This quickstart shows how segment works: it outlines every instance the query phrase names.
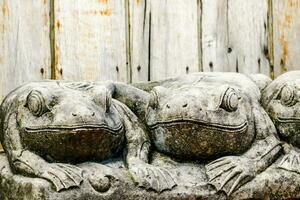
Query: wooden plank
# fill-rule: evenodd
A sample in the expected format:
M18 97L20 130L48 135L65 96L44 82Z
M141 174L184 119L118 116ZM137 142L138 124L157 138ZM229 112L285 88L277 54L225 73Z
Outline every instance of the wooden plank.
M263 73L269 76L270 72L270 67L268 57L268 27L268 0L255 0L249 1L237 0L235 1L230 1L229 8L229 23L233 24L230 28L230 35L229 39L231 42L232 54L231 63L235 65L238 60L238 71L244 73L248 74L253 73Z
M50 78L50 51L49 28L49 0L33 0L29 1L19 0L0 0L0 50L0 66L1 70L0 77L0 102L8 92L25 82L39 80L43 78Z
M248 74L251 73L263 73L269 75L270 71L268 47L268 0L253 0L249 1L239 0L232 1L226 0L202 0L202 31L203 67L204 71L236 71Z
M178 75L199 71L200 66L199 59L198 42L199 44L198 35L198 13L197 0L191 0L187 1L179 0L151 0L149 3L151 4L150 10L151 14L150 19L150 80L156 80Z
M0 0L0 67L1 71L0 76L0 102L12 90L25 82L39 80L45 78L50 78L50 62L51 64L50 53L49 26L49 0L12 0ZM0 152L3 151L1 144L0 145Z
M227 24L228 26L227 20L228 22L227 15L227 0L202 0L202 25L201 29L202 31L202 57L203 71L235 71L235 69L228 67L227 51L226 47L228 43Z
M60 78L71 80L109 80L128 81L127 75L126 54L126 23L125 0L65 0L63 1L55 1L55 65L56 71L60 72Z
M273 0L273 25L274 47L274 65L275 77L289 70L293 70L300 69L300 39L299 35L300 31L300 20L299 22L300 14L300 0L284 0L286 1L278 0Z
M130 42L130 54L132 69L132 82L147 81L149 78L149 45L150 11L150 5L149 1L145 0L129 0L129 16L130 22L129 26Z

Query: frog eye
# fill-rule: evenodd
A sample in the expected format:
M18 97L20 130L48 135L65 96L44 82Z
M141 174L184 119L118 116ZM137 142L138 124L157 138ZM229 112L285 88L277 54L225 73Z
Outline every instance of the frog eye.
M41 93L41 92L34 90L32 91L31 91L27 97L27 104L26 104L29 110L36 116L40 116L45 112L46 108L45 101Z
M239 98L240 99L236 92L233 88L228 88L223 96L222 102L220 107L226 110L227 111L232 112L237 110L239 102Z
M153 109L157 108L158 104L158 100L157 91L156 93L155 89L151 91L150 94L149 103L149 107L153 108Z
M282 89L281 91L280 98L281 103L286 106L291 106L295 105L297 101L295 100L297 99L294 91L293 87L289 85L285 85Z

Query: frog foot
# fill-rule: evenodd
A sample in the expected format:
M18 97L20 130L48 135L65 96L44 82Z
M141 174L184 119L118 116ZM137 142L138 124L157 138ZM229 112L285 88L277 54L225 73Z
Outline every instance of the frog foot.
M43 171L40 177L44 178L51 182L55 187L56 191L59 192L59 191L73 187L79 187L79 186L83 180L83 170L73 165L57 163L51 163L43 167Z
M257 173L256 165L255 165L253 160L245 157L233 156L227 156L229 157L224 157L216 160L206 165L207 174L209 178L209 184L213 185L218 191L223 191L229 196L237 189L244 184L254 178Z
M278 168L280 168L289 171L295 172L299 174L300 174L300 153L293 149L292 149L285 155L284 156L280 162L279 161Z
M170 173L169 171L163 168L155 166L145 163L141 164L139 164L133 165L130 169L132 175L135 182L136 183L137 183L139 187L142 187L147 189L151 189L157 192L161 193L161 192L166 190L170 190L177 185Z

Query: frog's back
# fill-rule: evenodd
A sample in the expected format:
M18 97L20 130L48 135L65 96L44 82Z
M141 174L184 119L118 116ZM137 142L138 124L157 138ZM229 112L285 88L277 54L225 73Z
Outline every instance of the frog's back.
M167 88L172 88L172 89L180 87L184 85L196 86L197 85L214 85L217 87L222 85L226 85L237 88L248 95L248 96L254 100L259 100L261 94L259 88L252 79L245 75L240 73L228 72L197 72L199 73L194 73L158 81L135 83L132 85L134 86L148 92L152 90L155 86L161 86Z

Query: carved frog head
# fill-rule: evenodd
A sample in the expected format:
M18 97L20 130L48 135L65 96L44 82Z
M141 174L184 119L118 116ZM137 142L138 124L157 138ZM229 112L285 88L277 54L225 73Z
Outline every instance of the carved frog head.
M2 121L12 116L16 117L12 124L2 124L9 129L11 125L16 127L24 149L28 149L42 156L47 160L54 161L60 161L79 162L87 160L102 160L109 157L118 151L122 146L124 135L124 130L122 121L120 115L116 109L110 93L103 83L103 85L92 84L87 82L65 82L47 81L27 84L13 91L4 101L2 105ZM16 137L12 135L8 135L1 139L6 141L6 137Z
M255 137L253 105L258 104L259 91L256 85L243 75L237 74L211 73L203 73L191 75L154 87L150 93L149 102L145 117L149 128L152 133L153 140L157 148L166 153L179 157L202 158L217 157L222 155L235 154L241 153L248 149Z
M275 79L263 92L263 96L262 101L264 107L270 116L274 123L281 138L285 140L298 147L300 147L300 136L299 132L300 128L300 71L292 71L284 74Z

